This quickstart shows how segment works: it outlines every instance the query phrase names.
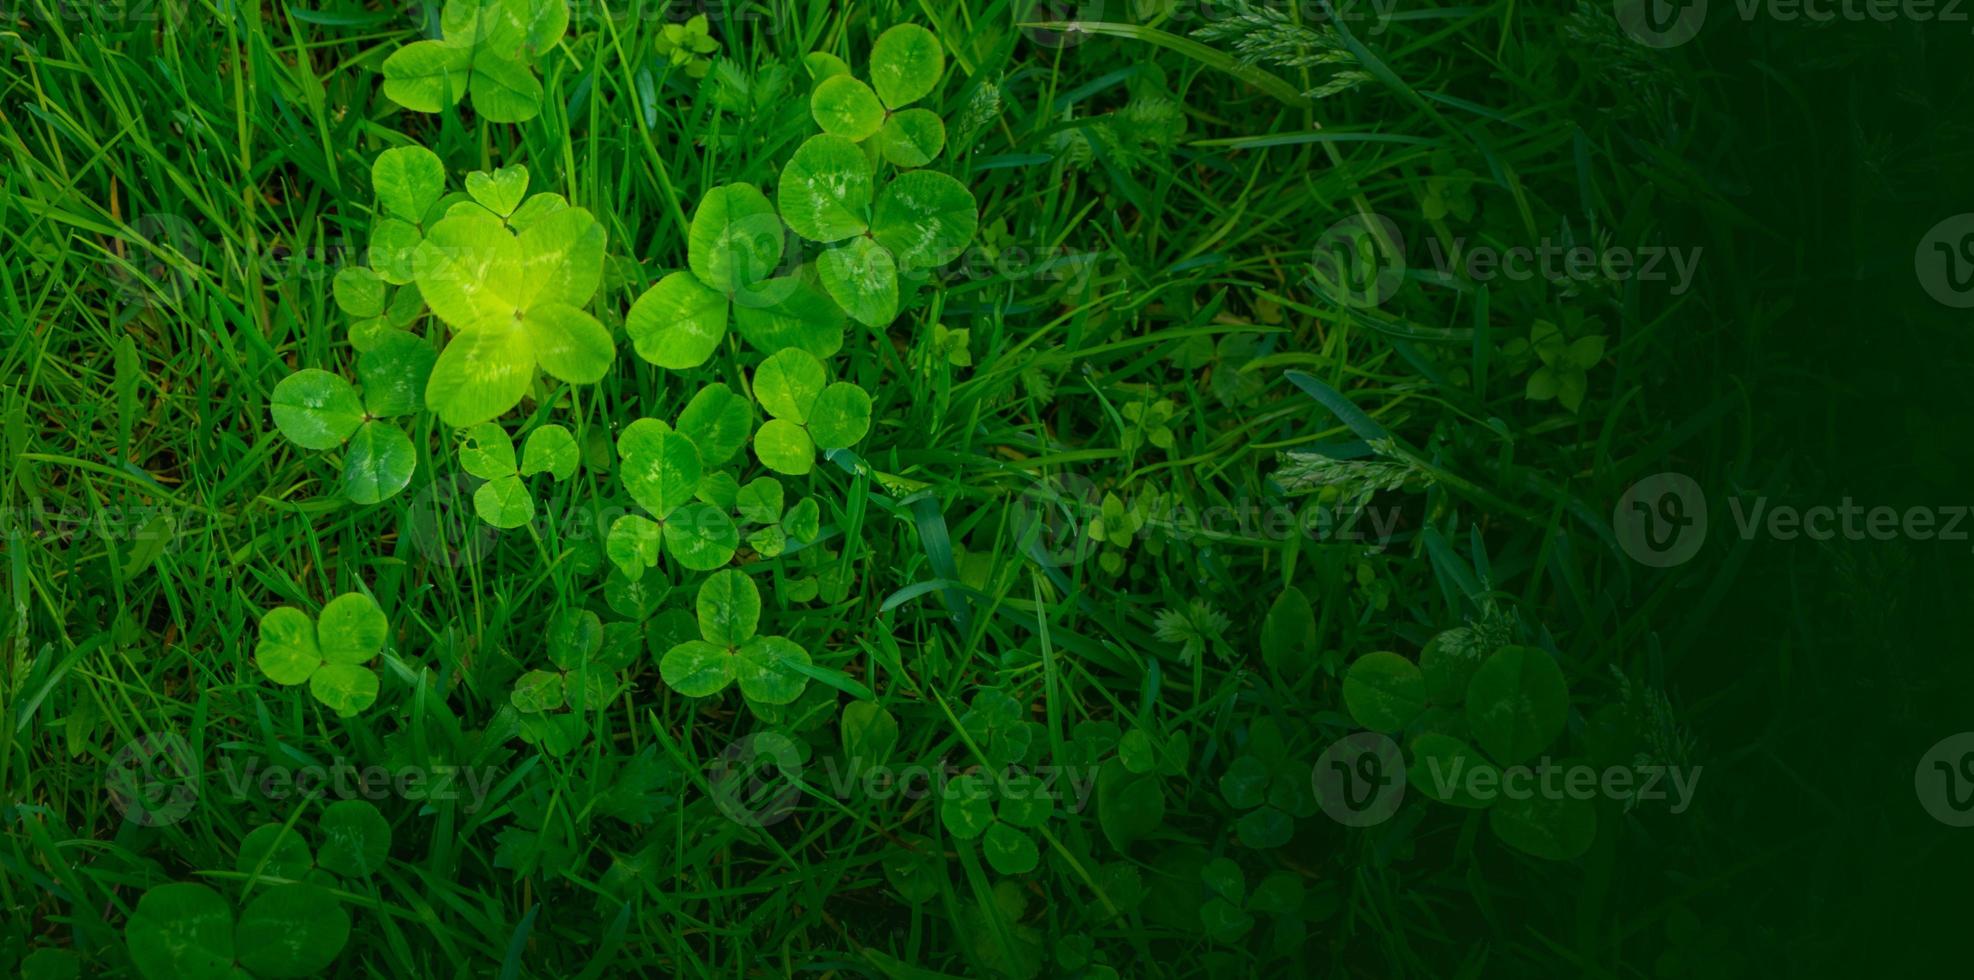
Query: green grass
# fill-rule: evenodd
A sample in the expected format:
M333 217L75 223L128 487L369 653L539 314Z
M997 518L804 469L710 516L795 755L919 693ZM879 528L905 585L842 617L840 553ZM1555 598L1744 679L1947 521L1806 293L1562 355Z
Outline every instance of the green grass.
M1830 667L1816 583L1777 585L1797 561L1720 533L1695 562L1662 572L1628 560L1609 531L1613 504L1640 477L1676 469L1724 498L1789 479L1772 440L1841 387L1828 363L1775 355L1792 313L1783 293L1822 273L1788 245L1796 215L1737 194L1748 159L1803 198L1820 176L1751 105L1787 97L1746 72L1729 85L1693 71L1730 42L1659 53L1627 43L1601 3L1569 11L1505 2L1421 8L1336 38L1339 64L1283 64L1282 27L1250 30L1259 64L1186 22L1126 16L1061 48L1035 43L1048 12L1005 1L763 5L756 20L713 24L739 80L787 70L787 90L736 113L654 55L663 7L587 7L541 66L544 111L515 125L404 111L380 94L378 68L437 7L164 4L169 24L27 0L0 70L0 414L5 431L0 792L0 965L44 949L70 950L85 976L135 975L124 926L147 888L194 880L241 899L271 885L235 864L249 830L272 821L312 833L326 801L232 792L232 764L471 768L491 775L482 805L378 797L393 843L380 872L328 882L354 926L332 976L1091 975L1078 957L1127 975L1590 976L1816 973L1854 946L1842 916L1777 924L1732 898L1737 889L1787 902L1825 824L1790 825L1817 777L1777 778L1807 729L1843 715ZM334 464L275 433L268 393L295 369L349 372L355 359L330 281L369 241L371 159L390 146L425 145L461 174L515 163L605 224L611 259L592 311L617 338L617 363L597 386L547 385L517 415L567 426L583 446L640 417L672 419L701 381L743 379L758 357L734 344L687 380L639 360L623 337L623 313L657 276L682 266L692 207L715 185L766 186L812 133L802 55L830 51L859 68L876 33L909 20L946 40L947 169L976 196L987 260L926 294L885 331L852 324L830 371L872 393L874 428L855 454L785 483L822 503L820 539L753 568L773 625L815 656L810 700L760 713L733 694L686 699L660 680L661 626L567 754L524 743L507 695L517 675L546 661L548 623L563 609L610 611L593 513L626 503L607 450L569 482L535 484L540 518L498 535L476 523L450 431L429 413L407 420L420 460L409 491L370 508L340 498ZM1709 767L1690 811L1598 801L1596 840L1580 858L1544 862L1499 840L1483 815L1411 797L1390 821L1354 830L1307 806L1281 846L1247 846L1223 777L1276 726L1298 785L1324 746L1356 730L1341 679L1364 652L1418 653L1439 632L1465 626L1554 654L1570 688L1564 754L1597 758L1612 713L1648 711L1655 759ZM894 763L967 765L994 752L960 719L982 687L1016 697L1046 760L1084 760L1077 726L1106 721L1177 753L1147 774L1164 816L1122 845L1107 826L1105 791L1042 824L1037 871L1002 875L926 801L831 788L847 705L867 691L898 721ZM378 704L350 719L262 676L252 658L263 613L352 591L374 595L392 625ZM1677 296L1662 282L1437 281L1428 240L1503 248L1552 240L1703 249L1700 278ZM1060 564L1022 536L1041 480L1228 518L1205 534L1158 529ZM1313 450L1398 471L1368 499L1397 522L1383 547L1282 533L1237 515L1341 499L1284 486L1285 453ZM1413 269L1390 302L1354 309L1312 284L1309 267L1322 230L1354 214L1390 218ZM181 737L201 767L182 820L130 821L105 785L133 741ZM787 818L759 827L723 809L722 753L765 732L805 757ZM1199 863L1233 859L1250 890L1275 874L1304 896L1234 939L1201 928ZM1527 398L1536 320L1607 338L1577 410ZM1314 620L1294 656L1265 655L1264 619L1288 586L1308 596ZM1916 748L1869 759L1894 797L1934 730L1913 724ZM848 577L841 601L787 602L792 580L825 572ZM1140 406L1164 400L1171 445L1125 439ZM886 872L924 839L926 892L909 896ZM665 564L666 608L689 609L701 576ZM966 366L934 349L934 324L969 331ZM1341 69L1364 73L1339 93L1311 96ZM1427 206L1437 194L1472 197L1473 212ZM998 111L960 124L990 85Z

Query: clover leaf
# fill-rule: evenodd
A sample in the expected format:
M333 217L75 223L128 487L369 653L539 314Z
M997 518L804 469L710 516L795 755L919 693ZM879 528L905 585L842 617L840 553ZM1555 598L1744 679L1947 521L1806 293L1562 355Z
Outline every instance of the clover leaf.
M871 71L873 86L886 107L894 110L910 104L930 93L943 74L944 62L943 46L931 31L915 24L898 24L887 30L874 42L871 54Z
M878 133L885 121L886 109L875 92L863 82L846 73L823 79L813 88L810 105L812 116L824 132L860 142Z
M801 669L812 663L807 651L786 637L757 635L761 606L758 589L749 576L736 569L726 569L709 576L701 585L695 602L701 639L682 642L669 649L660 660L660 672L667 686L689 697L709 697L737 682L743 696L766 705L786 705L800 697L809 679Z
M632 498L652 516L626 514L611 525L606 538L606 554L626 576L635 576L656 563L661 555L668 551L681 566L699 572L718 568L731 559L739 543L738 531L731 518L718 508L693 500L702 479L702 456L693 440L660 420L640 419L628 426L618 441L618 451L623 461L621 479Z
M819 532L820 509L813 497L805 497L785 513L783 509L784 491L780 482L771 477L760 477L737 490L735 500L741 519L749 523L766 525L750 533L747 539L750 546L763 557L776 557L785 551L789 540L804 541L813 540Z
M948 784L940 809L940 820L947 830L963 840L981 839L982 850L989 864L1004 874L1022 874L1032 871L1039 865L1040 851L1033 837L1027 832L1041 827L1054 812L1055 800L1047 786L1033 774L1019 773L996 780L982 775L956 778Z
M559 483L575 475L577 452L573 436L562 426L551 423L533 429L526 440L523 461L517 463L514 446L507 432L498 423L484 422L465 430L459 449L460 464L470 474L485 481L476 489L473 497L475 512L489 525L502 529L518 528L532 519L537 509L524 479L546 471Z
M317 855L317 866L345 878L370 877L388 862L392 833L390 825L372 803L360 799L337 801L326 807L317 825L323 839Z
M810 138L797 149L782 173L778 186L779 205L784 222L801 237L824 244L848 242L824 252L817 262L817 273L829 295L853 318L872 327L886 326L898 311L900 276L948 263L961 254L978 229L977 202L963 184L946 174L917 170L900 174L877 192L869 160L857 144L843 136L827 133Z
M943 46L930 31L916 25L902 24L887 30L874 44L871 57L871 85L850 76L847 66L831 55L811 55L811 66L817 80L810 97L811 115L825 134L859 142L878 136L876 146L885 159L902 168L920 167L934 159L943 148L946 136L943 120L928 108L903 108L930 93L944 72Z
M140 899L124 930L131 959L140 974L152 980L204 980L232 975L235 952L233 912L222 895L203 885L190 883L172 883L151 888Z
M1568 714L1568 685L1555 660L1542 650L1512 645L1495 650L1475 671L1469 683L1466 701L1466 717L1476 739L1492 758L1503 764L1519 764L1541 753L1561 734Z
M1415 664L1399 654L1380 651L1365 654L1352 663L1343 680L1343 698L1351 718L1364 728L1387 733L1400 731L1426 707L1427 687L1423 674Z
M725 464L744 446L753 427L753 413L748 399L736 394L725 383L715 383L699 389L681 411L676 423L677 430L692 440L699 451L703 465L717 467Z
M1531 401L1558 400L1568 411L1577 412L1587 391L1587 372L1603 360L1607 338L1600 334L1587 334L1570 340L1562 328L1549 320L1537 320L1533 326L1529 342L1542 364L1528 380L1525 395ZM1565 320L1574 327L1583 327L1579 314ZM1593 317L1587 325L1594 327L1597 323Z
M532 119L541 111L542 85L532 72L533 57L560 42L568 27L569 12L566 0L447 0L441 16L442 40L417 41L394 52L382 65L385 95L405 108L423 112L441 112L471 94L475 110L489 121L515 123Z
M635 301L624 323L639 356L651 363L675 371L702 365L720 346L731 318L742 337L757 348L773 350L792 344L825 358L841 347L842 319L828 301L796 276L772 277L783 255L783 224L764 195L750 184L738 183L712 188L696 208L687 235L688 269L666 274Z
M612 631L606 629L595 612L581 609L564 610L552 621L547 632L548 654L553 670L532 669L517 680L510 694L510 704L525 715L540 715L566 706L577 713L599 706L609 696L612 672L626 665L639 647L624 643L621 636L611 643ZM535 724L551 723L553 719L531 718L524 723ZM556 751L551 740L550 751Z
M429 231L416 250L416 281L427 304L455 333L437 360L426 387L425 401L449 426L464 427L493 419L518 404L539 368L561 381L586 385L601 380L614 358L614 345L602 324L582 309L600 285L606 234L587 209L555 206L553 197L540 194L521 205L505 223L497 210L518 195L512 175L480 185L480 201L456 204ZM530 204L545 197L551 202L531 210ZM519 231L510 230L523 217Z
M688 77L696 79L705 77L713 65L712 59L706 56L720 51L720 41L709 36L709 21L706 13L694 14L684 23L668 23L664 25L659 36L655 39L655 50L674 67L683 68Z
M379 687L378 674L363 665L374 659L384 646L388 633L388 621L373 599L361 593L346 593L325 604L318 622L294 607L282 606L269 611L262 619L254 658L261 672L280 686L292 686L307 682L314 697L342 717L352 717L375 701Z
M848 382L827 383L827 371L821 362L804 350L789 348L770 356L754 371L753 393L770 417L754 435L755 456L772 471L790 476L807 474L813 466L816 449L843 449L855 444L868 433L871 417L871 399L859 386Z
M969 709L959 717L959 724L990 767L1001 768L1025 759L1035 744L1041 726L1025 719L1026 709L1020 702L1000 690L985 688L976 693L969 703Z
M291 441L306 449L332 449L347 445L339 484L345 496L357 504L374 505L402 491L409 483L416 466L416 451L403 430L379 417L403 412L398 393L431 364L410 347L430 351L414 338L404 335L402 342L390 342L363 355L358 368L366 383L362 399L345 379L320 369L303 369L280 381L270 396L270 411L278 430Z

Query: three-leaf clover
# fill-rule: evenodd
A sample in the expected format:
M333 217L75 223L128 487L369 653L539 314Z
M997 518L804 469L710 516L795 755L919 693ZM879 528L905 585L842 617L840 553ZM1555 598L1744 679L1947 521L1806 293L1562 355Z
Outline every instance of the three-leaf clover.
M1532 401L1543 401L1553 398L1573 413L1577 411L1587 391L1587 371L1603 359L1606 339L1602 334L1589 334L1570 340L1559 326L1549 320L1537 320L1532 329L1529 343L1542 365L1529 377L1525 396Z
M534 517L535 505L524 479L547 471L558 483L574 476L579 456L573 436L562 426L551 423L537 427L528 435L518 464L512 442L505 429L495 423L485 421L466 430L458 453L462 465L470 474L486 481L474 493L475 512L488 524L503 529L519 527Z
M770 417L754 436L754 453L768 469L791 477L808 473L814 464L815 451L847 448L862 440L870 428L872 403L868 394L856 384L843 381L828 383L826 367L809 352L790 347L771 356L755 369L752 392Z
M358 374L364 385L361 393L342 377L319 369L303 369L282 380L270 395L270 411L278 431L304 449L327 450L347 445L340 482L344 495L357 504L374 505L402 491L409 483L416 466L417 453L402 427L382 419L416 412L417 402L412 392L423 386L434 365L434 354L424 342L407 333L396 331L359 357Z
M621 480L635 501L652 516L628 514L615 519L606 536L606 554L625 575L634 577L656 564L662 553L669 552L681 566L698 572L716 569L730 561L739 544L738 529L726 513L715 506L694 500L702 480L702 458L694 440L658 419L638 419L625 429L617 444L622 461Z
M655 41L656 51L674 67L682 68L688 77L698 79L706 76L713 63L709 56L719 51L721 46L718 40L709 36L709 20L705 13L694 15L683 23L666 23Z
M1023 704L1001 690L984 687L973 696L966 711L959 718L960 727L983 756L987 765L994 768L1003 768L1026 759L1036 744L1042 726L1028 720Z
M559 43L569 24L567 0L447 0L441 15L442 40L417 41L394 52L382 65L385 95L406 108L423 112L441 112L471 94L476 112L489 121L515 123L533 119L541 109L542 87L531 68L535 56Z
M899 24L885 31L874 43L870 63L872 82L869 86L844 71L830 71L820 77L809 99L812 116L825 133L860 142L875 136L880 153L900 168L921 167L935 158L944 147L946 135L942 119L928 108L905 108L931 92L944 72L943 46L929 30L914 24Z
M563 381L587 385L603 378L614 358L614 344L602 324L582 309L600 286L606 237L603 227L586 209L571 207L557 195L539 194L522 202L527 182L526 168L517 166L468 177L467 190L474 200L459 202L431 227L415 252L415 279L429 308L455 332L435 364L426 388L426 404L451 426L464 427L493 419L517 405L540 369Z
M763 476L738 488L734 503L743 522L765 525L750 533L747 539L750 546L763 557L775 557L782 554L791 538L797 541L813 541L819 530L819 506L813 497L805 497L784 513L784 491L781 483L772 477Z
M635 644L614 641L596 613L576 608L562 612L551 624L547 634L548 655L554 670L531 669L516 681L508 699L513 707L524 714L535 715L566 707L578 712L597 706L608 696L613 672L625 668L640 648Z
M784 637L757 635L762 603L756 585L744 572L729 568L712 574L700 585L695 604L702 639L680 642L665 653L660 662L661 676L670 688L689 697L709 697L737 682L743 695L753 701L771 705L790 704L801 695L809 679L799 668L811 664L810 654L800 645Z
M288 606L276 607L261 618L254 662L269 679L285 687L308 683L315 698L344 718L353 716L374 702L379 690L379 676L365 665L380 653L387 639L389 622L370 596L352 592L336 597L323 607L319 620L311 619L303 610Z
M925 170L902 172L877 192L871 162L860 146L847 137L826 133L809 138L796 150L782 172L777 187L780 212L788 227L801 237L831 247L818 258L816 269L825 289L852 318L872 327L884 327L897 315L900 275L921 273L958 258L975 234L978 223L977 202L966 186L946 174Z
M954 778L947 785L940 809L941 823L957 837L969 840L979 838L988 863L1003 874L1022 874L1034 870L1039 862L1039 848L1028 832L1041 827L1055 810L1054 796L1042 780L1030 773L1013 773L998 779L983 775Z
M1229 806L1242 813L1236 824L1236 834L1241 843L1251 848L1264 849L1286 846L1293 834L1293 818L1313 816L1317 808L1311 788L1308 764L1295 761L1279 728L1269 719L1262 719L1251 725L1246 749L1230 763L1218 780L1218 789Z
M1127 403L1121 411L1126 423L1121 436L1121 448L1127 453L1133 453L1147 443L1155 447L1168 450L1174 447L1175 439L1169 424L1177 413L1177 405L1169 399Z
M829 300L797 276L772 276L783 256L783 224L766 197L751 184L738 183L712 188L694 211L687 238L688 269L668 273L637 298L624 322L639 357L666 369L681 370L699 366L711 357L725 337L730 317L746 342L766 352L794 345L822 358L835 353L842 345L842 315Z

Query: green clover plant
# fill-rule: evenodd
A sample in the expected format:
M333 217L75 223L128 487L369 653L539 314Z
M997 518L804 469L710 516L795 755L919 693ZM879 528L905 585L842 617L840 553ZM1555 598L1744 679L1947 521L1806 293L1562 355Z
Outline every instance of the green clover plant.
M528 434L518 463L511 438L502 426L488 421L465 430L459 450L460 465L470 474L486 481L474 491L474 509L483 521L496 528L509 529L521 526L534 517L536 507L524 480L546 471L558 482L569 480L576 471L579 453L574 438L565 427L551 423L537 427Z
M381 652L389 635L388 621L373 599L362 593L344 593L325 605L318 620L298 609L286 605L270 610L261 618L254 660L262 673L279 685L292 686L307 682L314 697L342 717L352 717L374 702L379 690L379 676L366 665Z
M1312 816L1318 811L1310 783L1308 763L1294 758L1288 741L1272 718L1256 720L1249 728L1247 745L1220 776L1217 786L1227 804L1241 814L1236 823L1236 838L1245 846L1258 850L1285 846L1293 834L1293 820Z
M1503 644L1475 663L1468 653L1468 633L1427 644L1439 649L1421 666L1396 653L1374 652L1356 659L1345 674L1342 694L1350 717L1366 729L1391 734L1412 731L1407 781L1428 798L1457 807L1489 810L1489 825L1497 837L1521 851L1546 859L1567 860L1586 851L1596 836L1596 810L1588 801L1565 795L1528 794L1523 800L1504 794L1475 796L1471 774L1527 763L1541 755L1562 735L1569 711L1568 684L1553 657L1536 648Z
M277 429L290 441L305 449L326 450L344 447L340 484L343 494L356 504L377 504L404 490L416 469L417 453L407 433L386 418L415 411L415 402L407 405L403 397L407 387L415 388L432 367L432 351L409 334L399 334L359 357L359 376L366 380L361 393L342 377L319 369L302 369L279 382L270 396L270 410Z
M770 705L786 705L799 698L809 679L801 669L811 664L810 654L800 645L784 637L757 635L762 603L756 585L746 573L729 568L709 576L700 586L695 603L701 639L683 641L665 652L659 666L666 686L689 697L710 697L736 682L746 699Z
M753 378L753 394L770 417L754 435L754 452L761 463L772 471L791 476L807 474L813 466L816 450L846 449L862 440L870 428L872 403L868 394L855 383L840 381L830 383L823 363L806 351L790 347L770 356L756 368Z
M636 623L603 623L597 614L588 610L565 610L552 620L546 635L548 657L553 670L531 669L516 680L509 695L509 704L522 715L522 738L559 756L575 746L585 732L584 712L595 710L608 700L618 683L617 672L626 669L642 650L642 631Z
M395 51L382 63L383 91L389 99L413 111L437 113L457 104L470 93L477 114L493 122L518 123L534 118L541 110L542 86L532 67L537 56L559 43L567 31L570 16L566 0L447 0L441 15L442 39L417 41Z
M656 52L675 68L681 68L688 77L695 79L705 78L714 63L710 56L720 51L721 45L719 40L709 36L709 21L706 14L699 12L682 23L666 23L654 43Z
M455 201L429 229L414 253L414 278L427 305L454 333L435 363L426 386L424 402L450 426L465 427L496 418L519 403L540 370L557 379L579 385L600 381L615 358L614 342L601 323L582 309L601 284L606 236L603 227L587 210L571 206L559 194L543 193L525 197L529 173L518 165L467 176L467 199Z
M687 269L667 274L634 301L624 324L641 359L670 370L690 369L706 362L725 339L730 318L744 341L768 353L793 345L821 358L834 354L842 345L843 315L829 299L797 275L773 276L784 255L783 223L765 196L750 184L738 183L712 188L694 211L687 238Z
M206 884L168 883L145 891L125 927L126 946L137 973L150 980L224 980L237 977L292 978L323 975L347 945L351 934L351 917L334 894L342 879L370 877L388 860L392 829L373 804L363 800L342 800L326 806L315 825L323 844L313 853L298 828L276 823L259 825L242 839L234 864L250 894L236 920L233 902Z
M655 565L663 553L670 553L682 568L705 572L725 566L738 548L738 530L731 517L716 506L695 499L703 477L703 458L693 439L660 420L646 418L633 421L618 438L622 482L634 500L652 516L629 514L618 517L607 531L606 556L629 577Z
M946 134L943 120L928 108L906 108L932 92L944 71L944 48L932 32L914 24L899 24L887 30L874 42L870 57L871 84L867 84L850 75L847 66L837 59L811 61L817 83L810 96L810 113L825 133L860 142L877 136L879 152L894 165L907 168L925 166L944 148Z
M763 476L737 488L734 503L743 521L762 526L748 534L747 541L757 554L770 558L782 554L790 540L804 542L815 539L819 530L819 506L813 497L805 497L787 510L783 511L784 491L781 482L772 477Z
M979 839L987 863L1003 874L1026 874L1039 865L1041 851L1029 832L1041 828L1055 811L1055 797L1038 777L1024 772L997 778L984 775L958 777L948 783L939 811L941 823L953 836L966 840Z

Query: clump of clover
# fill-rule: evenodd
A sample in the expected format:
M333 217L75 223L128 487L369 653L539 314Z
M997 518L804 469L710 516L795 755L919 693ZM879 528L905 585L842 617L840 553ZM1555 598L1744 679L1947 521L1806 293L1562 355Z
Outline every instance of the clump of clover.
M314 825L322 844L313 853L299 828L278 824L259 825L242 840L234 865L245 883L242 899L251 894L236 918L233 901L206 884L178 882L154 886L140 897L124 932L131 963L145 980L222 980L239 976L294 977L322 975L349 943L352 919L335 894L344 879L369 878L387 863L391 841L391 827L371 802L345 799L325 807Z
M666 652L660 662L661 673L668 687L690 697L709 697L736 683L747 699L767 705L786 705L799 698L809 678L800 668L809 666L812 658L804 648L786 637L757 635L762 606L757 586L745 572L728 568L709 577L700 585L695 604L702 639L681 642Z
M447 0L441 15L442 39L412 42L391 54L382 65L384 95L413 111L436 113L456 105L470 93L475 111L487 121L521 123L540 114L543 87L534 73L535 58L562 41L571 18L566 0Z
M521 733L524 741L539 745L554 755L565 754L580 741L586 729L586 712L597 708L609 699L617 682L617 672L627 668L642 650L641 633L636 624L612 623L607 628L598 615L590 610L565 610L552 621L546 636L548 657L553 670L532 669L516 680L508 698L511 706L522 714Z
M529 174L521 165L467 175L464 193L445 194L445 166L431 151L412 145L384 151L373 164L372 181L381 213L373 222L369 267L345 268L334 281L336 301L354 320L350 332L360 387L331 372L311 368L295 372L276 385L269 402L276 428L289 440L309 450L344 448L340 489L353 503L376 504L405 490L417 466L417 451L404 429L390 419L432 409L449 425L464 427L491 420L517 405L541 369L560 380L589 384L601 379L614 359L614 345L601 323L581 309L600 285L606 233L592 215L553 192L525 197ZM427 306L456 332L442 354L409 330ZM475 501L490 523L508 527L490 513L523 522L518 499L490 508L511 485L497 482L498 488ZM561 450L574 441L545 434L539 451L544 459L574 458Z
M1417 664L1395 652L1372 652L1356 659L1345 673L1342 692L1348 715L1363 728L1386 734L1410 734L1408 782L1428 798L1456 807L1489 810L1489 825L1496 836L1517 849L1543 859L1566 860L1583 854L1591 845L1598 829L1595 806L1566 794L1476 795L1473 785L1500 786L1500 767L1525 764L1539 756L1561 736L1569 713L1568 684L1554 657L1542 650L1509 643L1476 659L1471 630L1443 632L1425 647Z
M811 59L818 80L810 100L811 113L824 132L801 144L778 181L778 202L783 220L799 237L828 247L816 264L824 288L851 317L871 327L884 328L898 314L901 278L922 282L926 272L959 257L978 229L977 203L964 184L941 172L917 169L933 162L945 145L945 129L938 115L926 108L906 108L935 90L945 67L940 41L923 27L908 24L891 27L874 43L870 58L871 85L856 79L835 59ZM878 188L871 155L859 144L876 137L877 156L903 171Z
M980 771L954 778L946 785L939 812L942 825L959 839L979 840L988 863L1003 874L1021 874L1034 870L1039 862L1039 848L1029 831L1039 830L1054 812L1054 793L1044 782L1020 767L1034 758L1041 744L1042 726L1025 718L1024 705L1003 691L989 688L978 691L958 721L967 743L981 764Z
M353 592L338 596L323 607L318 621L296 607L280 606L262 616L255 653L256 666L271 680L285 687L308 683L313 697L343 717L352 717L376 701L380 678L366 665L382 651L389 631L385 614L368 595Z

